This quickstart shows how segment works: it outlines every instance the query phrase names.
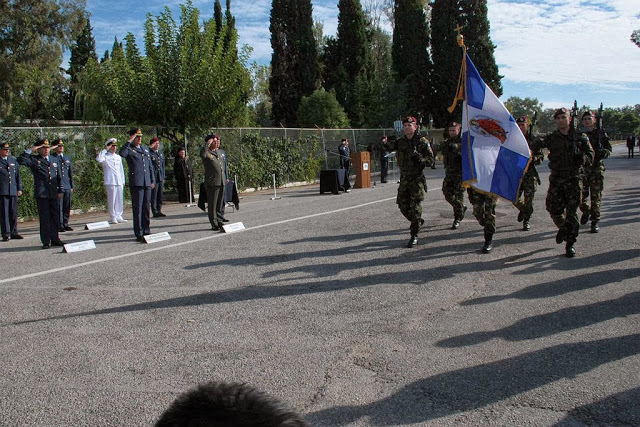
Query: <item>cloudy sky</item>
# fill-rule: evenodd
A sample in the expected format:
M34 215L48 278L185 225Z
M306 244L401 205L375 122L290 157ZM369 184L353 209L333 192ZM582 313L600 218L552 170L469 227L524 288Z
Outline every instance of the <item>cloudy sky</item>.
M602 101L607 108L640 104L640 48L629 41L632 31L640 28L640 0L488 0L491 39L496 46L495 54L504 87L503 101L512 96L537 98L546 109L572 105L575 98L580 106L587 105L596 108ZM128 31L136 36L139 47L143 46L143 25L147 12L157 16L167 5L172 11L175 20L179 20L179 4L186 0L139 0L134 3L116 0L87 0L99 58L111 46L115 36L121 41ZM231 10L235 17L241 44L250 45L253 49L252 59L261 64L269 64L271 56L269 22L271 0L231 0ZM323 22L325 35L334 35L337 27L337 0L312 0L314 20ZM193 5L199 9L203 18L212 17L214 0L193 0Z

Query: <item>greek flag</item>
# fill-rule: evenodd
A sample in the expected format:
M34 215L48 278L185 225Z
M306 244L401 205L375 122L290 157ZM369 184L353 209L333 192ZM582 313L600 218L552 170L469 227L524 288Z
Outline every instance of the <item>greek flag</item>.
M527 142L512 116L482 79L468 55L466 55L466 77L465 98L463 106L462 131L462 159L463 183L486 193L491 193L513 202L516 202L519 185L530 161L530 150Z

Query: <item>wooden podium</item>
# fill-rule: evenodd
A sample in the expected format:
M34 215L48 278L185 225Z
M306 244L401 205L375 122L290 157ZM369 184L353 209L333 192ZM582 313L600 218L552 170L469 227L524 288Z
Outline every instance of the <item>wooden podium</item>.
M370 188L371 186L370 158L370 153L366 151L351 153L350 158L353 170L355 171L356 178L354 188Z

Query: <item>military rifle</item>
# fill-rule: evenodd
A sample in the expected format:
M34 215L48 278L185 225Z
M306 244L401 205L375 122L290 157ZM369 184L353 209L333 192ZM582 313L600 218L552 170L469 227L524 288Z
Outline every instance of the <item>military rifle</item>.
M595 149L599 152L602 151L602 143L601 139L602 135L602 125L603 107L603 103L601 102L596 118L597 143L597 148Z
M575 158L581 166L582 162L579 158L581 157L581 150L577 144L577 135L578 130L577 125L577 118L579 111L577 104L577 100L574 100L574 105L571 111L571 118L572 122L571 122L574 158Z
M533 117L532 117L530 125L529 124L528 135L529 138L533 143L534 139L534 135L533 131L535 126L537 122L537 111L534 111Z

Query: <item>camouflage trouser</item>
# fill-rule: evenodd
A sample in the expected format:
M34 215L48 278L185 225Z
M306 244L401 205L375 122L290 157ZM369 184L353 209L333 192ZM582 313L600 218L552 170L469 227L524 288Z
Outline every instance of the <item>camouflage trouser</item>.
M535 192L537 191L538 181L538 177L534 174L527 173L524 178L518 194L518 198L515 206L524 214L524 222L529 221L533 212L533 203Z
M576 175L565 177L557 177L552 174L549 179L549 186L546 201L546 208L555 224L559 230L563 230L565 238L568 243L574 243L578 237L579 225L577 210L580 203L582 188L582 179Z
M402 214L410 221L410 231L412 236L416 236L421 226L422 208L421 202L423 201L426 189L426 183L423 175L401 175L400 183L398 188L397 199L396 201Z
M459 221L463 219L464 205L464 189L462 186L462 179L461 177L445 175L443 182L442 189L445 199L453 207L454 219Z
M495 220L495 210L497 203L497 198L493 196L483 194L468 188L469 199L473 205L473 215L484 229L485 235L488 233L492 235L496 232Z
M598 221L600 218L600 212L602 195L604 184L604 171L598 170L594 171L590 171L583 179L583 183L582 198L580 206L581 213L589 213L592 221Z

